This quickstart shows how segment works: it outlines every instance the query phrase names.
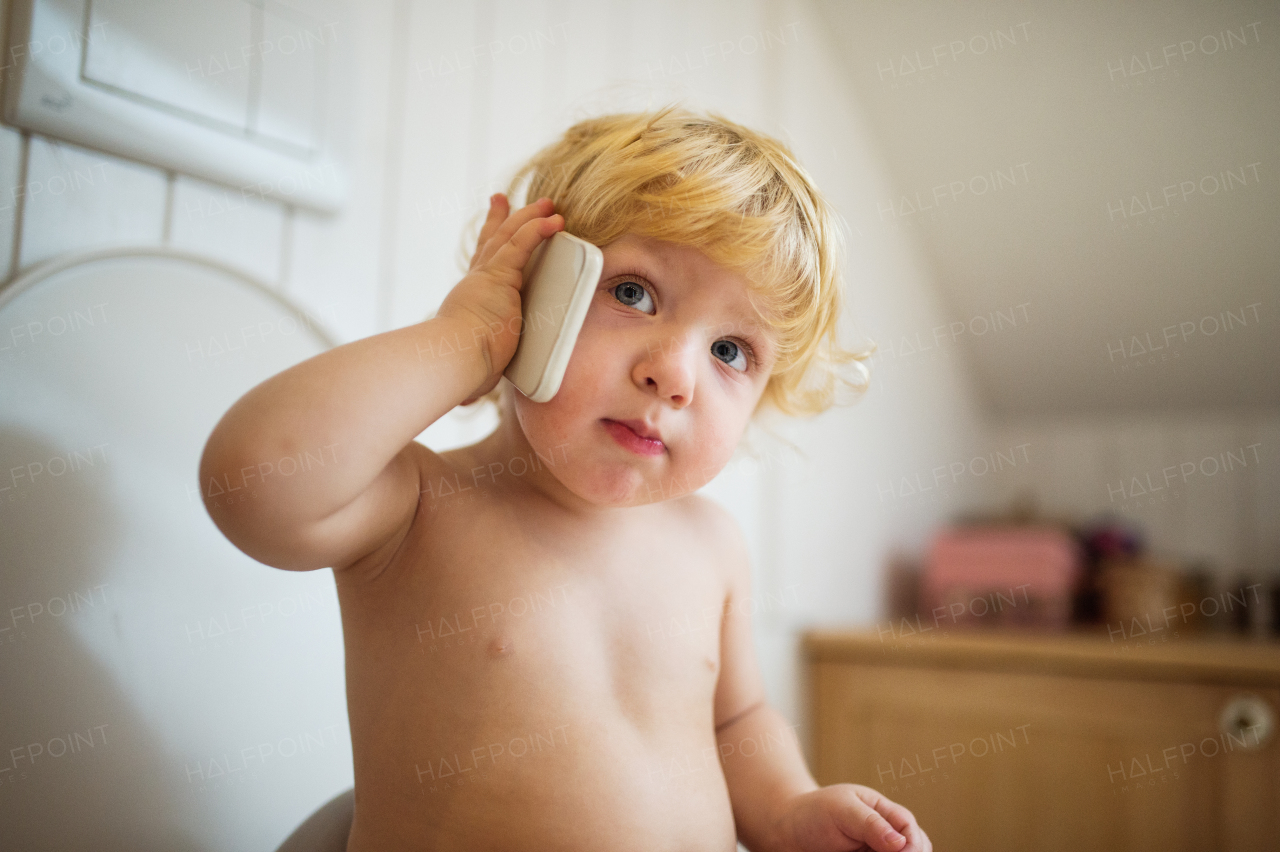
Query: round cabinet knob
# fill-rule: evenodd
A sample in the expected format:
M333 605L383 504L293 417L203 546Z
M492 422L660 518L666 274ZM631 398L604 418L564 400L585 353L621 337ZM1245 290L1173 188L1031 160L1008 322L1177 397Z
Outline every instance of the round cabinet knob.
M1274 731L1275 723L1274 713L1268 703L1256 695L1241 695L1230 700L1223 709L1219 718L1219 729L1224 736L1231 738L1232 746L1248 751L1256 750L1264 746L1270 739Z

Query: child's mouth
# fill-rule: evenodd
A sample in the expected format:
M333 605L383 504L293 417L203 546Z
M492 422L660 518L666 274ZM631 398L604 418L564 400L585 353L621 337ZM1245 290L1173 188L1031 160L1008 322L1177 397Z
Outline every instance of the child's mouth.
M619 445L640 455L653 456L662 455L665 451L665 446L661 440L651 439L642 437L625 424L608 419L602 419L605 428Z

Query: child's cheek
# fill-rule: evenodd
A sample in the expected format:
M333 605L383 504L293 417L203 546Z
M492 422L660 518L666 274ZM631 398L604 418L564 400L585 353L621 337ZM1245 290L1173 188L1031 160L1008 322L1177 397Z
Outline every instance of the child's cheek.
M599 333L584 323L572 352L558 391L552 399L544 403L535 403L521 396L518 401L520 421L531 444L538 450L541 443L552 445L573 440L576 433L596 419L608 415L608 380L609 347L607 335Z
M591 318L589 314L576 340L561 386L561 391L568 391L569 396L595 395L606 380L607 374L618 358L617 341L611 344L607 330L589 322ZM559 397L559 392L552 402Z

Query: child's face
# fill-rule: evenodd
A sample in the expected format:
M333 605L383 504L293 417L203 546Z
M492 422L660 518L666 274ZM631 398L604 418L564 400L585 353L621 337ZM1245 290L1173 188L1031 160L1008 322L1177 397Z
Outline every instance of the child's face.
M748 300L746 279L713 263L698 250L628 234L603 248L602 274L557 395L547 403L534 403L514 389L511 394L515 413L530 445L544 456L559 462L548 470L569 490L592 504L618 506L646 504L690 493L712 479L729 461L766 385L775 359L773 331L761 323ZM643 441L617 421L638 421L661 440Z

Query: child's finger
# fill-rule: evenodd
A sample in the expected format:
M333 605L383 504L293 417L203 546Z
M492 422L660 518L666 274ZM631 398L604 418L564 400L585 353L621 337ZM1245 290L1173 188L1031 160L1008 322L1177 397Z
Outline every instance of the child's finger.
M874 801L869 802L875 810L883 816L898 832L907 839L907 844L897 852L931 852L932 845L928 838L920 828L909 810L875 791L869 791L875 794Z
M498 250L492 260L502 266L520 273L534 251L542 242L564 227L564 219L559 213L549 217L537 219L524 223Z
M554 206L550 199L544 197L512 213L501 223L492 236L495 252L504 244L509 241L516 231L532 219L548 216L553 210Z
M477 249L472 265L472 269L481 262L486 244L506 219L508 212L508 202L504 195L500 193L491 196L488 213L477 240Z
M877 852L902 852L907 839L896 830L882 815L862 801L855 798L854 806L841 810L839 828L848 836L868 844Z
M932 852L932 845L930 840L918 826L914 824L905 828L902 833L906 839L907 843L895 852Z
M902 848L899 852L932 852L933 848L930 840L918 826L913 825L908 827L904 831L904 835L907 839L907 845Z
M889 799L882 794L869 788L864 788L866 793L860 797L888 821L899 834L907 838L908 843L897 852L917 852L917 850L928 850L932 848L927 838L920 829L910 811L903 806Z
M911 813L904 807L880 795L873 805L874 809L884 817L900 833L906 830L914 822Z

